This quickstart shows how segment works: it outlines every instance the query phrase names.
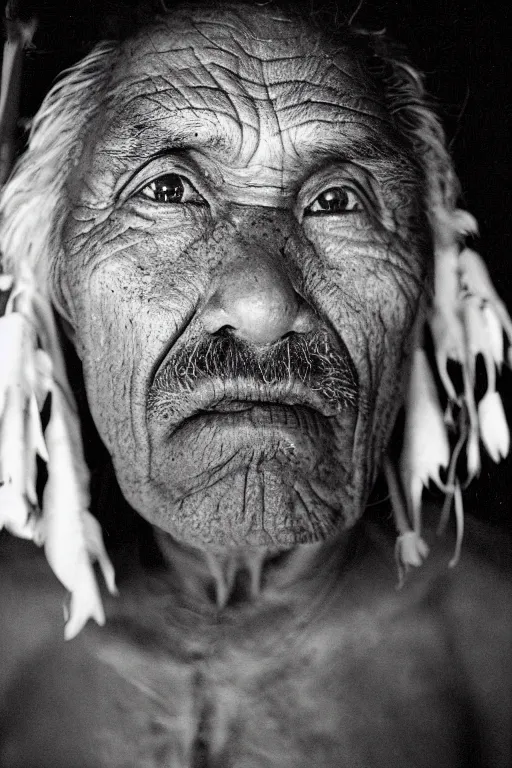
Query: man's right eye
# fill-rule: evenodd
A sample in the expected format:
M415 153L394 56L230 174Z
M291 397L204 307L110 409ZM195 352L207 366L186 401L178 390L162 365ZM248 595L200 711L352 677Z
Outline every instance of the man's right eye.
M174 173L170 173L158 177L141 189L138 194L157 203L168 204L184 204L205 205L206 201L197 191L188 179L183 176Z

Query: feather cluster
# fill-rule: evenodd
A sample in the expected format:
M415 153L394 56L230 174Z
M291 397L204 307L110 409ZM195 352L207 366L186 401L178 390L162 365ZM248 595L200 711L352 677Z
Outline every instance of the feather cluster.
M510 441L509 431L501 399L496 389L496 377L504 362L504 336L512 343L512 322L505 306L496 293L483 260L476 252L462 245L465 236L478 232L476 222L468 212L456 209L452 212L437 210L434 229L435 243L435 279L434 296L427 318L433 342L435 359L440 385L439 389L423 347L419 343L414 353L405 403L405 427L403 445L397 473L387 458L385 466L398 534L396 553L400 585L409 567L420 565L429 552L421 532L421 503L423 489L432 481L447 494L438 530L444 530L453 499L457 531L455 551L449 565L454 566L459 558L463 533L462 482L467 485L479 472L481 443L495 463L508 454ZM475 396L476 358L482 356L486 372L487 384L485 393L477 404ZM448 371L449 360L460 365L462 384L459 392ZM440 469L446 470L446 479L442 483ZM442 407L440 393L447 406ZM512 364L510 346L508 363Z
M32 540L43 547L50 566L69 593L69 603L66 607L65 638L70 639L77 634L90 617L104 624L104 612L92 564L97 560L111 594L116 591L113 567L105 550L99 524L89 512L89 476L83 455L79 421L75 403L67 381L62 354L50 302L37 291L31 270L25 265L15 279L7 275L0 276L0 291L10 291L5 313L0 319L0 446L0 529L5 528L14 535ZM46 464L47 480L43 490L37 488L38 459ZM41 412L46 402L49 407L48 422L43 430Z

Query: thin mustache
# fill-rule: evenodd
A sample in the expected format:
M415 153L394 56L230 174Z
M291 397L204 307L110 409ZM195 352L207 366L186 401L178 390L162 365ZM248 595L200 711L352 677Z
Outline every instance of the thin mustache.
M272 393L272 388L288 388L296 382L337 411L357 405L359 396L358 377L350 355L342 342L337 349L326 332L317 332L310 334L294 334L265 350L257 351L252 346L228 333L199 339L195 345L185 346L167 359L158 371L150 388L148 398L148 409L153 416L168 410L172 402L178 403L180 396L190 397L201 384L215 381L236 382L239 392L259 390Z

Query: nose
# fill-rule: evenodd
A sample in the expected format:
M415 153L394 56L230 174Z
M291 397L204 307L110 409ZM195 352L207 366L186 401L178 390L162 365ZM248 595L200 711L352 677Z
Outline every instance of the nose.
M265 255L258 254L236 262L224 272L219 285L209 300L202 314L202 320L207 333L215 334L225 330L246 341L259 345L270 345L292 333L305 333L314 329L315 323L313 311L295 290L289 278L279 263Z

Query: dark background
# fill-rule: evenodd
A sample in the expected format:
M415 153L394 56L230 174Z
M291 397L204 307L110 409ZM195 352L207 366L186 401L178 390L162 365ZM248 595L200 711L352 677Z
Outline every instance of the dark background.
M492 6L480 0L431 0L427 3L411 0L363 1L356 17L357 24L373 30L386 29L390 35L408 48L412 62L426 75L427 86L442 117L463 190L462 204L476 216L480 226L480 239L477 246L489 265L497 290L512 309L511 227L512 193L509 147L511 128L511 4L506 0ZM58 72L84 55L99 38L107 36L126 8L135 5L131 0L69 0L64 7L55 0L21 1L17 5L24 16L33 10L40 19L32 50L26 51L21 108L22 118L32 115ZM466 505L478 515L500 524L506 524L511 515L512 461L510 457L498 467L484 457L481 479L473 484L466 496ZM512 423L512 375L506 370L502 380L502 391L509 422ZM357 0L330 2L342 17L350 16L359 4ZM312 8L316 7L314 0L308 0ZM25 141L20 131L20 144Z

